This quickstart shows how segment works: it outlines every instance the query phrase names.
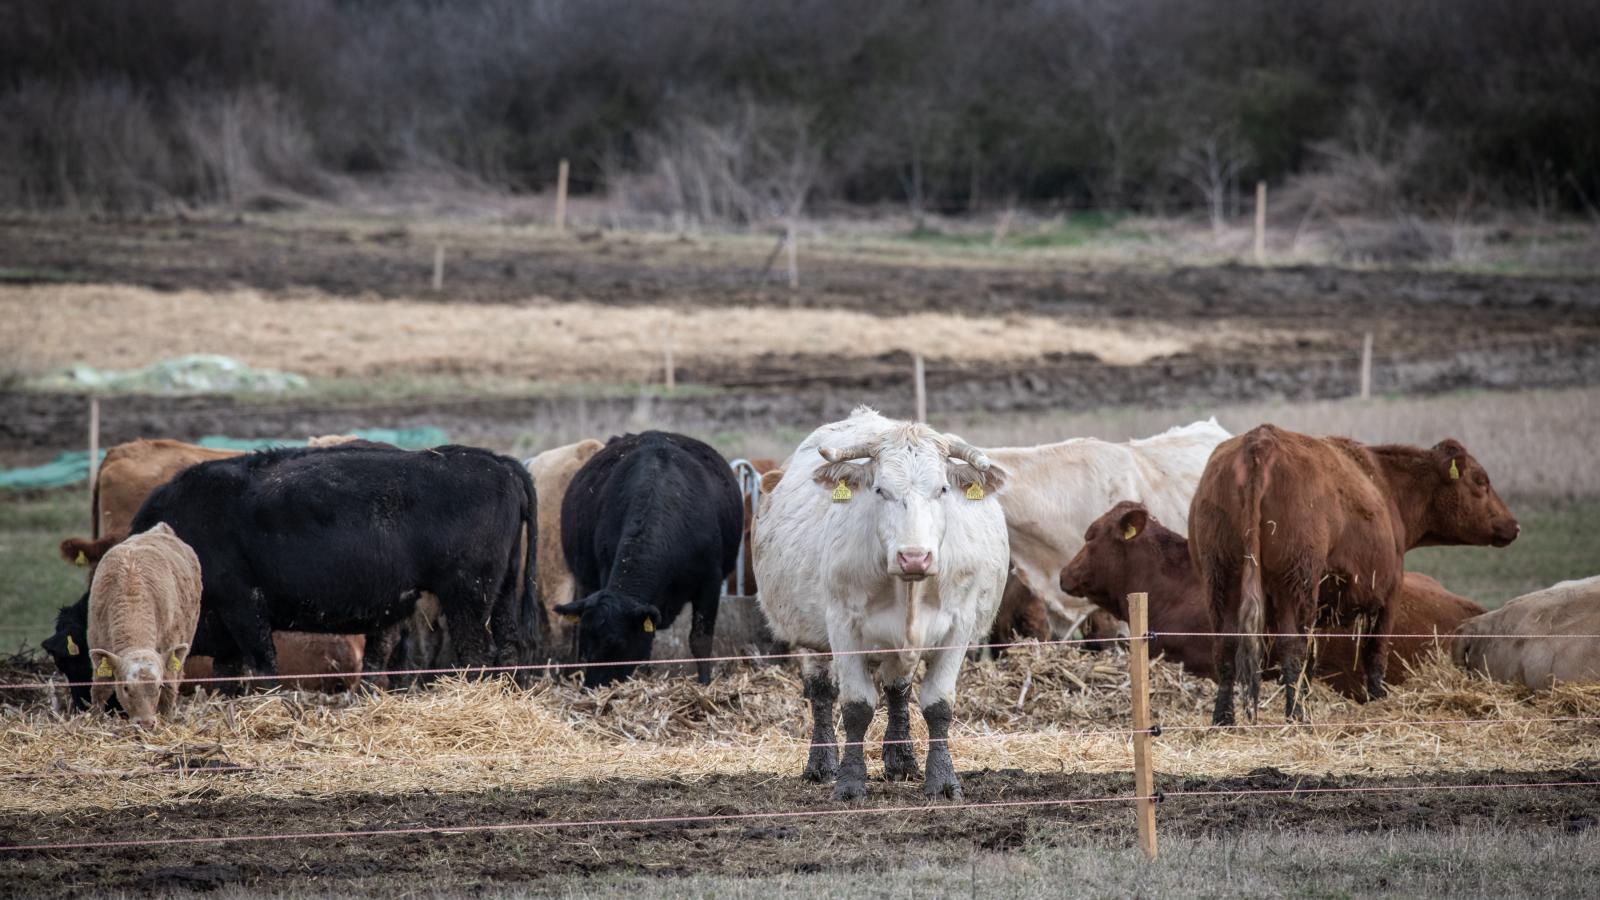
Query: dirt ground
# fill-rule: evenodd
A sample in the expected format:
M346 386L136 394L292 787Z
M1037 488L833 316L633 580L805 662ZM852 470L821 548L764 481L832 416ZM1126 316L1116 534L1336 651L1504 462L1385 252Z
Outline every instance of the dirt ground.
M1152 407L1349 396L1358 386L1361 333L1375 333L1374 392L1420 394L1468 388L1546 387L1600 383L1600 290L1593 278L1298 267L1095 265L1029 257L944 257L834 244L810 252L797 291L760 277L769 242L761 238L677 238L608 233L564 237L523 229L264 219L86 221L28 218L0 221L0 256L8 322L0 343L13 376L81 359L102 366L136 364L192 349L234 353L251 362L359 380L434 379L433 387L383 399L355 395L244 403L234 398L117 398L106 407L101 436L109 443L155 433L184 439L217 432L244 437L325 433L362 425L438 424L459 439L501 444L552 422L624 422L647 406L654 420L693 430L795 427L838 416L862 401L894 414L910 414L912 348L926 355L930 409L943 413L1068 410L1135 404ZM68 394L40 394L0 386L0 457L17 461L81 443L84 399ZM662 332L672 325L678 393L660 396ZM428 284L435 242L448 245L446 290L434 294ZM482 379L498 380L502 391L478 390Z
M1041 801L1041 805L961 809L926 808L919 784L873 784L870 804L904 811L813 817L763 817L653 824L580 826L19 853L0 860L6 895L41 897L203 891L233 884L256 892L306 890L339 894L388 895L405 892L465 892L520 881L537 891L540 880L560 875L738 875L874 869L955 860L982 850L1002 851L1091 841L1130 845L1135 837L1131 804L1122 802L1051 806L1047 802L1131 795L1130 775L1067 775L1005 770L962 773L969 804ZM346 795L334 799L204 802L206 787L196 787L193 803L46 818L0 815L0 840L7 844L73 840L105 841L507 824L544 826L670 811L673 815L714 817L835 808L823 788L792 778L714 776L693 782L621 780L602 785L576 783L539 790L427 795ZM1283 828L1334 834L1513 823L1525 828L1593 828L1600 787L1406 791L1408 785L1521 784L1597 780L1600 763L1573 769L1515 774L1493 772L1380 780L1292 777L1267 768L1236 779L1158 779L1167 797L1157 810L1164 835L1240 835ZM1374 792L1179 797L1179 792L1380 787Z

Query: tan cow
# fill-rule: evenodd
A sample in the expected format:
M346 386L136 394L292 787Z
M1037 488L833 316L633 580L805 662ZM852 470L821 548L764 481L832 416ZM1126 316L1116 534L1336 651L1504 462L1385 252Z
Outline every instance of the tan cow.
M87 636L94 681L90 698L95 707L103 706L113 692L132 720L141 727L153 727L157 714L169 715L174 707L184 662L200 617L201 571L197 555L163 522L112 547L99 562L91 587Z
M554 612L554 606L575 600L575 582L565 562L561 541L561 506L570 482L579 469L606 445L595 438L581 441L547 450L526 461L526 466L534 481L538 504L537 517L537 591L554 641L558 642L567 637L569 627L564 617Z
M1557 682L1600 682L1600 611L1600 576L1563 582L1548 588L1519 597L1498 609L1468 620L1459 627L1452 653L1455 662L1465 668L1487 674L1491 678L1536 689L1546 688ZM1517 635L1513 637L1492 637L1488 635Z

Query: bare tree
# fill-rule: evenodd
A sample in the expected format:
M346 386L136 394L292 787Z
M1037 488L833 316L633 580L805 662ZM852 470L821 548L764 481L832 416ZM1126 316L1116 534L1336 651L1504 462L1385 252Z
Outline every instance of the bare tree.
M1213 230L1220 233L1226 221L1226 205L1230 189L1235 185L1240 174L1250 163L1250 152L1229 129L1214 127L1192 133L1179 147L1174 162L1174 171L1198 191L1207 207Z

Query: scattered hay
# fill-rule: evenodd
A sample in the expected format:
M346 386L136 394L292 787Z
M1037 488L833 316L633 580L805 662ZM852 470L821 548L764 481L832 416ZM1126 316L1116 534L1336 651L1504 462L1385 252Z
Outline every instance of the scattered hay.
M570 681L544 681L525 691L506 681L447 680L426 691L336 698L297 694L199 698L182 703L176 717L148 734L100 713L63 716L41 707L7 708L0 718L0 810L37 813L181 802L218 797L325 797L354 792L397 793L539 787L559 781L658 778L690 780L728 771L791 778L804 766L807 714L799 677L790 667L727 667L711 686L657 674L589 692ZM1383 702L1360 706L1317 684L1309 705L1318 727L1281 726L1281 693L1264 699L1258 727L1223 732L1206 728L1215 687L1159 660L1152 673L1153 705L1166 731L1155 744L1157 769L1171 775L1236 776L1267 765L1298 774L1398 775L1425 771L1544 770L1591 760L1600 723L1534 721L1557 717L1600 717L1600 686L1562 686L1539 693L1483 680L1434 655ZM1126 656L1051 647L1022 647L995 661L971 664L962 676L952 743L959 767L1074 772L1127 771L1131 764ZM869 740L880 741L885 717L879 715ZM1485 718L1515 723L1486 725L1459 721ZM913 716L914 736L925 738L920 717Z

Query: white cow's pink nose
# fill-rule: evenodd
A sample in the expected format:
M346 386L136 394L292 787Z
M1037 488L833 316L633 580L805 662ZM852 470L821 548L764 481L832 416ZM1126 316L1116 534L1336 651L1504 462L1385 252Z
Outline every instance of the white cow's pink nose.
M897 552L896 561L901 571L906 574L913 575L925 575L932 566L933 558L932 550L904 550Z

